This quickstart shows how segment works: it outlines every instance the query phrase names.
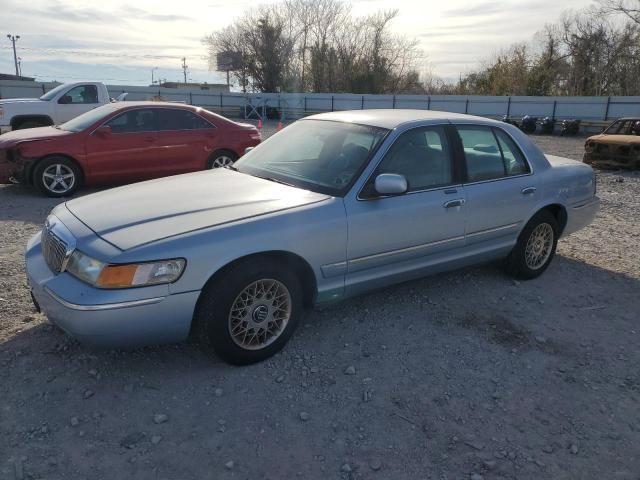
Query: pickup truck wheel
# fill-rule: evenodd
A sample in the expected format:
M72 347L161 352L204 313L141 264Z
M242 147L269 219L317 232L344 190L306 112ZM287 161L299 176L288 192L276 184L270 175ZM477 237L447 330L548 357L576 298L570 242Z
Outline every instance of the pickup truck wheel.
M46 195L52 197L62 197L71 195L79 188L81 180L81 173L79 167L72 161L65 157L59 156L51 156L44 159L37 163L34 172L33 183Z
M210 157L207 163L207 169L221 168L226 166L231 165L237 160L238 156L234 152L227 150L220 150L213 153Z
M543 273L551 262L556 250L559 233L559 228L557 220L550 212L544 210L539 212L530 220L521 233L517 243L506 260L506 269L513 276L523 279L534 279Z
M301 285L296 274L275 262L257 259L253 261L239 263L224 273L222 277L206 286L199 301L195 319L195 331L201 343L212 348L223 359L231 364L242 365L258 362L270 357L282 349L293 333L298 323L303 307Z

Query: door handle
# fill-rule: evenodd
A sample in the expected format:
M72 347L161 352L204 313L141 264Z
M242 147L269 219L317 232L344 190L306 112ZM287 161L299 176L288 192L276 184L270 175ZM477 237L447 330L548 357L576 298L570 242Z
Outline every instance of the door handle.
M443 204L444 208L448 208L459 207L463 206L465 204L465 200L463 199L454 199L456 200L451 200L446 202Z
M521 190L521 193L524 195L532 194L536 192L537 191L536 187L532 186L528 187L527 187Z

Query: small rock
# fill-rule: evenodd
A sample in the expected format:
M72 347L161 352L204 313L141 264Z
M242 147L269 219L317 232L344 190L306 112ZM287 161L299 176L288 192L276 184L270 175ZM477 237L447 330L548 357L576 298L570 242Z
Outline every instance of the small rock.
M470 480L484 480L484 477L481 475L477 473L472 473L470 477Z
M545 344L547 341L547 339L543 336L536 336L535 338L536 342L540 343L541 344Z
M380 460L378 458L374 458L369 461L369 466L373 471L377 471L381 469L382 468L382 464Z
M310 414L306 412L302 411L304 412L300 412L299 417L301 420L305 422L309 420L310 418Z
M281 375L277 377L275 381L278 383L282 383L284 381L285 377L284 375Z
M220 397L222 396L224 392L222 388L216 388L214 392L214 394L216 397Z
M344 370L344 374L347 375L354 375L356 374L356 370L354 366L349 366Z
M73 416L75 417L71 417L70 422L71 425L75 427L76 426L78 426L80 422L78 418L78 417Z
M579 450L577 445L576 444L572 444L570 447L570 453L574 455L577 455Z
M475 441L466 441L465 444L470 447L476 450L480 450L484 449L484 445L482 443Z
M151 438L151 442L155 445L159 444L162 439L162 436L160 435L153 435Z
M94 392L91 390L86 390L83 395L84 399L88 399L94 396Z
M520 281L514 279L513 281L512 279L512 282L514 286L518 286L520 285Z
M166 423L169 419L168 415L164 414L155 414L153 418L153 422L156 424L161 424Z
M624 181L624 177L616 177L616 180L615 178L616 183L623 183Z
M95 369L91 369L87 372L88 374L88 375L92 377L96 377L98 374L97 370Z
M342 465L341 470L343 472L347 473L352 472L352 470L351 466L347 463L346 463Z
M120 444L123 447L130 449L134 448L135 446L145 438L145 434L141 432L135 432L128 435L121 439Z
M545 445L542 449L543 452L550 454L554 452L554 450L553 446L549 445Z
M228 470L232 470L234 468L235 464L233 461L227 461L229 462L225 463L225 468Z
M491 460L488 460L483 462L483 467L487 470L493 470L496 468L497 464L495 461Z

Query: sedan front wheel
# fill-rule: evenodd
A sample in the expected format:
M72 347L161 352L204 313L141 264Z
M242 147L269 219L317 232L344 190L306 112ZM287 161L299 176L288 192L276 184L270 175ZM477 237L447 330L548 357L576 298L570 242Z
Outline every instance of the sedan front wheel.
M229 363L241 365L254 363L266 359L282 349L296 328L303 307L301 283L294 272L274 262L262 258L240 262L222 273L221 277L209 283L203 290L196 313L195 324L195 332L202 343L211 347L218 355Z
M71 195L78 189L81 179L81 173L79 167L72 161L66 157L58 156L51 156L40 161L36 166L34 173L34 185L39 188L42 192L51 197L62 197Z

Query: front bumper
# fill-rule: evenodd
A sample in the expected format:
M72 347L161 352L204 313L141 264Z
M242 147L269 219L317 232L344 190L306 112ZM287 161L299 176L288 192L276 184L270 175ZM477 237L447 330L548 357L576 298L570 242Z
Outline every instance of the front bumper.
M196 303L199 295L198 291L169 295L168 290L160 296L156 289L151 296L148 288L114 290L102 290L91 287L81 282L68 273L54 274L47 265L41 250L39 233L32 237L28 244L26 254L26 270L33 297L41 309L51 321L70 335L85 343L96 346L115 348L125 348L183 341L188 337ZM75 298L71 300L72 296L77 296L80 291L79 298L91 298L85 303Z
M599 210L600 204L600 200L596 195L589 202L569 207L567 210L567 224L563 232L563 236L573 233L585 227L591 223Z

